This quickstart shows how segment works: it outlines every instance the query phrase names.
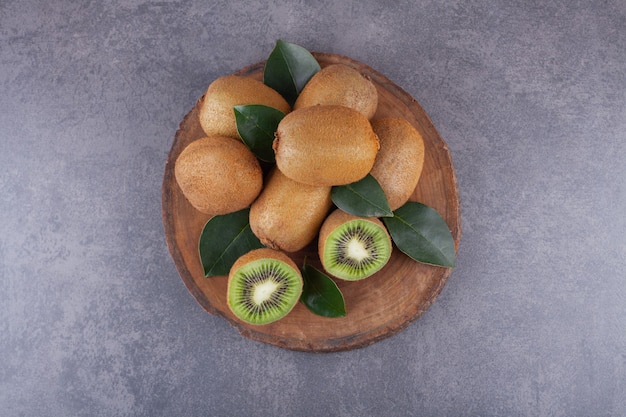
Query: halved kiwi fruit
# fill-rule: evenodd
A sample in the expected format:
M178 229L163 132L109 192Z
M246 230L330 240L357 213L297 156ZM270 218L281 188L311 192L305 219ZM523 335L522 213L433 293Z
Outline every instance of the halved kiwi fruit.
M392 243L389 235L383 223L376 218L357 217L336 209L326 219L320 231L318 246L320 260L326 272L337 278L353 281L367 278L382 269L388 263L392 250Z
M227 289L227 303L233 314L246 323L257 325L263 325L279 320L288 314L298 302L302 293L303 281L301 274L296 264L286 255L279 251L267 248L253 250L242 256L235 262L230 270Z

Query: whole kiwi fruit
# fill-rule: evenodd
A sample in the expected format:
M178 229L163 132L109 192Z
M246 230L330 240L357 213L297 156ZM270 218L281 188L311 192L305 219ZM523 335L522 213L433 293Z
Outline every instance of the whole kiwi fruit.
M269 173L261 193L251 206L249 219L251 230L265 246L289 252L299 251L315 239L320 227L332 205L330 186L313 186L293 181L275 168Z
M355 109L370 120L376 112L378 104L378 94L375 86L371 80L352 67L342 64L333 64L325 67L315 74L304 87L294 104L294 110L315 105L341 105Z
M367 175L372 168L379 146L377 137L368 119L356 110L341 105L317 105L292 111L281 120L276 131L273 146L277 166L283 174L295 181L317 186L345 185L356 181Z
M391 210L395 210L405 204L415 190L423 169L425 150L423 138L413 125L403 118L382 118L371 121L373 129L377 135L381 146L371 172L380 184L388 200Z
M236 317L247 323L255 325L263 325L279 320L288 314L299 301L303 287L303 280L299 268L285 253L273 249L265 248L259 248L251 251L243 255L235 261L229 272L227 288L227 305Z
M350 281L359 280L369 277L383 268L389 260L392 252L392 241L384 225L378 218L360 217L346 213L339 209L335 209L324 222L320 230L318 244L319 258L326 272L337 278Z
M263 184L263 175L259 162L249 148L239 140L233 138L213 135L195 140L185 147L176 160L174 170L176 182L191 205L201 212L212 215L225 214L240 210L250 205L261 191Z
M259 81L245 76L227 75L215 79L208 87L202 100L199 112L199 121L202 128L207 135L219 135L232 137L236 139L240 138L237 130L233 107L239 105L260 104L275 108L286 114L290 111L290 106L278 92Z

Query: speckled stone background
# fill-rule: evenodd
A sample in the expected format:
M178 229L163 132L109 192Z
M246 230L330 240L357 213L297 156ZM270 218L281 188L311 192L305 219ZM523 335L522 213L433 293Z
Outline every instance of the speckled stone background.
M0 416L626 416L626 1L588 1L552 0L338 1L121 1L1 0L0 19ZM314 50L343 54L364 62L388 77L420 101L452 152L460 187L463 233L457 266L438 300L423 316L398 335L356 351L319 355L288 351L242 338L225 320L206 314L184 287L166 248L161 217L161 184L165 159L179 122L213 79L266 58L278 37Z

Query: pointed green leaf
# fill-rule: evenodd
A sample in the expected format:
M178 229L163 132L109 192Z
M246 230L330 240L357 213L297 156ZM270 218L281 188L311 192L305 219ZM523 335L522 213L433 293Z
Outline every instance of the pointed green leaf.
M236 212L224 215L215 216L208 220L203 229L199 241L199 252L204 271L206 277L218 275L227 275L232 265L239 257L253 249L264 247L256 236L252 233L249 223L249 209L247 208Z
M343 296L341 292L333 280L324 273L309 265L305 264L302 269L302 273L304 284L301 300L308 309L315 314L329 318L342 317L346 316L345 304Z
M234 107L234 111L238 133L243 141L259 159L268 162L274 162L274 152L272 146L274 139L274 134L279 123L285 115L282 111L265 105L240 105Z
M384 218L383 220L391 236L393 241L400 250L415 260L424 263L447 267L454 267L455 261L455 243L447 224L437 211L423 204L415 202L408 202L394 212L394 217Z
M331 191L331 198L336 206L346 212L356 216L367 217L392 217L393 213L390 208L385 194L377 180L370 174L369 174L362 179L356 182L350 184L339 186L334 186Z
M310 52L304 48L295 44L289 43L279 39L267 60L264 68L263 79L264 83L281 94L290 105L292 105L310 78L320 70L320 65Z

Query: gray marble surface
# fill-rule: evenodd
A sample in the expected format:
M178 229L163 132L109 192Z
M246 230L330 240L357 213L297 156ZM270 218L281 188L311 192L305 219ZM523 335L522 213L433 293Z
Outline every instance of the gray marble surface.
M370 1L121 1L1 0L0 13L0 416L626 416L626 3L622 1ZM463 233L456 269L435 304L403 332L360 350L320 355L289 351L244 339L223 319L206 314L184 287L166 247L161 217L161 184L165 159L178 124L212 79L266 58L278 37L314 50L337 53L362 61L390 78L420 102L451 149L460 187Z

